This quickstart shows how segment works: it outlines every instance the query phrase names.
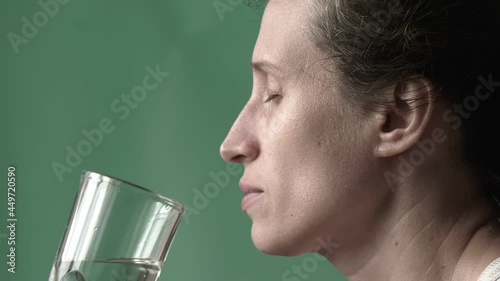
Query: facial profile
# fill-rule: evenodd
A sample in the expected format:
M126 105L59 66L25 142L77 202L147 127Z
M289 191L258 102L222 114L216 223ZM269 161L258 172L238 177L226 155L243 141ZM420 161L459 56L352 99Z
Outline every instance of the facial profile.
M225 160L243 163L245 171L240 183L263 190L262 194L248 205L245 210L252 220L252 237L255 244L261 251L272 254L293 255L313 250L318 243L314 239L328 232L336 233L338 240L347 243L348 237L337 229L348 229L356 227L352 222L368 225L373 218L370 212L375 208L380 208L382 195L389 191L374 189L372 173L376 170L371 159L373 147L370 147L370 138L374 137L367 119L336 92L336 88L325 84L326 79L332 79L332 74L321 67L320 61L325 57L308 37L306 26L308 18L306 4L293 1L271 1L266 8L252 58L254 83L251 96L221 146L221 154Z

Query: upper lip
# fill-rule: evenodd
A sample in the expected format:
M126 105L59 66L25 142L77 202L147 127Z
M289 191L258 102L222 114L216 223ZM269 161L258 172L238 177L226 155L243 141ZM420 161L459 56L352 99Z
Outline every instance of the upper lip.
M240 188L243 192L246 195L251 193L255 193L262 192L264 191L260 188L250 184L245 183L241 181L239 183Z

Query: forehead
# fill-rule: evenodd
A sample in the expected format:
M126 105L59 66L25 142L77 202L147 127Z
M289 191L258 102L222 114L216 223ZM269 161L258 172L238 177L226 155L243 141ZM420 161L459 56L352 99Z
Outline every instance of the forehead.
M315 48L312 42L308 36L310 16L312 10L308 4L309 0L302 0L298 1L290 0L271 0L267 5L263 16L259 33L253 52L252 61L256 62L263 61L267 61L272 63L285 70L284 72L301 72L312 58Z

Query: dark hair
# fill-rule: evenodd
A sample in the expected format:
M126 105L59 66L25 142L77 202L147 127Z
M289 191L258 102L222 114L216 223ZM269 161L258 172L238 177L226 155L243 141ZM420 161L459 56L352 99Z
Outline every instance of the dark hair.
M335 68L340 72L344 96L359 103L366 109L383 103L376 92L392 85L396 85L405 79L426 78L434 85L436 98L441 98L453 108L453 104L462 105L472 109L466 118L462 118L460 128L465 139L459 153L467 167L482 179L487 193L500 200L500 147L500 139L495 131L498 127L495 122L498 118L500 83L500 45L499 41L500 31L500 1L490 0L467 1L462 0L318 0L313 4L314 10L311 21L311 38L325 53L330 61L335 62ZM482 98L477 97L477 87L482 87L479 92ZM488 80L494 81L493 85L486 86ZM491 92L486 99L487 92Z

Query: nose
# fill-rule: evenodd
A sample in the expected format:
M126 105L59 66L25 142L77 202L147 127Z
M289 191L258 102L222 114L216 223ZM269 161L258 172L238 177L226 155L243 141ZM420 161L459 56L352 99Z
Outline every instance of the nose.
M228 162L239 163L247 163L252 161L258 157L258 151L254 144L249 141L245 140L238 143L234 142L229 135L228 136L221 145L220 150L220 154L224 160Z
M258 143L255 134L250 132L256 132L247 126L252 122L248 122L242 112L234 123L225 139L220 146L220 154L225 161L236 163L247 163L252 161L258 157L259 153Z

